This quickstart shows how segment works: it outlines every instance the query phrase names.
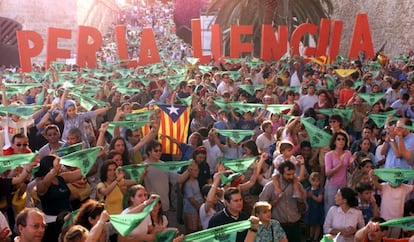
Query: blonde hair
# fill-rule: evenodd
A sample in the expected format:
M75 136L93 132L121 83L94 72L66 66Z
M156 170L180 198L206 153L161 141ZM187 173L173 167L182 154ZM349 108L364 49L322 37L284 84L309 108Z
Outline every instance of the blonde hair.
M309 181L314 181L318 179L319 180L321 180L321 177L319 172L312 172L309 177Z
M272 208L271 204L265 201L259 201L255 203L253 207L253 215L257 215L258 214L266 208L270 210Z

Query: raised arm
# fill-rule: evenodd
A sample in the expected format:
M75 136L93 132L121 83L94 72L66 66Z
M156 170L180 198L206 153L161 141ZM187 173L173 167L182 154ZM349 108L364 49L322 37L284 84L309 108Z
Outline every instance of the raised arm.
M207 195L204 208L206 213L210 211L215 205L214 202L217 191L217 189L219 186L221 179L221 174L219 173L215 173L213 177L213 182L209 191Z
M109 215L107 211L105 209L101 214L99 219L97 223L92 227L87 238L86 242L95 242L99 241L100 236L101 236L105 229L106 223L109 219Z

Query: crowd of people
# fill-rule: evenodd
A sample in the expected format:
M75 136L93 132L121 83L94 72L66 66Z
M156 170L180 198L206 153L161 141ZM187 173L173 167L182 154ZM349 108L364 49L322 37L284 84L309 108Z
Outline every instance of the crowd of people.
M233 241L319 241L326 233L340 241L382 241L386 239L411 238L412 232L380 225L385 221L412 215L414 211L413 186L411 181L389 182L375 171L382 168L398 168L409 171L414 166L414 108L414 51L384 63L379 60L339 58L331 65L322 65L292 56L278 62L268 63L252 58L233 60L224 58L214 65L184 65L186 58L192 56L191 49L175 37L171 5L158 2L153 7L131 6L120 17L128 26L128 36L132 47L139 38L140 27L150 26L154 28L160 49L164 50L163 59L176 61L184 72L166 64L139 67L129 70L116 60L110 40L97 55L105 65L93 71L72 65L54 65L47 70L41 68L26 74L4 67L0 86L2 107L17 107L37 104L40 109L28 115L16 113L4 114L0 118L2 157L38 152L31 161L0 174L0 241L84 241L157 241L157 235L169 229L170 224L184 224L185 230L177 231L174 241L184 241L187 234L250 219L251 228L234 233ZM157 105L190 105L191 111L187 143L160 130L162 111ZM61 164L62 149L79 145L80 149L102 147L93 166L85 176L79 168ZM124 237L109 222L110 215L142 213L149 205L153 208L144 219ZM128 120L129 115L152 110L146 128L110 125ZM317 145L303 121L313 124L315 130L332 138L324 145ZM156 166L173 161L192 161L177 172L166 171ZM248 168L239 171L226 166L226 161L251 159ZM179 145L179 154L162 154L162 139ZM130 165L147 165L138 180L123 169ZM225 132L251 131L244 138L236 139ZM89 108L84 105L81 94L97 101ZM364 94L383 95L377 100L368 100ZM175 86L168 77L182 75ZM270 109L276 104L287 104L278 111ZM131 48L130 57L136 58L138 50ZM18 92L12 90L25 85L26 90ZM261 104L249 109L242 104ZM341 110L351 110L351 115L344 114ZM383 122L376 120L381 115Z

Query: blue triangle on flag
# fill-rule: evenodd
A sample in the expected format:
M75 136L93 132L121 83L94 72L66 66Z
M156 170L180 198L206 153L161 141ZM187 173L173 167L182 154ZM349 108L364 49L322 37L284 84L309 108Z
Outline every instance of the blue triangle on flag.
M167 114L169 115L173 122L176 122L180 117L182 113L186 110L187 106L185 105L170 105L160 104L157 106Z

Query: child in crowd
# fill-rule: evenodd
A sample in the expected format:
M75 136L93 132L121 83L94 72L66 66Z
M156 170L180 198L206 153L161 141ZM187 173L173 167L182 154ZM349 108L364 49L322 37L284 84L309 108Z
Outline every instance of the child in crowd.
M324 196L323 192L323 188L321 188L321 177L319 172L312 172L309 177L309 181L311 185L307 190L307 200L308 208L305 214L305 222L308 226L309 236L308 234L309 241L319 241L321 233L321 225L323 225L324 219L324 207L323 200Z
M299 155L295 157L293 155L293 144L288 141L281 141L279 148L280 155L275 158L273 162L274 170L272 177L273 182L275 186L275 195L278 196L284 191L280 186L279 181L280 175L278 172L278 168L283 162L288 160L295 164L296 168L296 175L293 182L294 192L293 197L300 197L301 194L300 189L300 182L305 179L306 170L304 164L304 160L303 156Z
M379 217L380 213L379 212L379 208L374 197L373 196L373 187L369 184L365 183L361 183L356 189L356 190L358 194L358 208L362 211L364 219L365 224L366 224L374 217Z
M272 241L287 242L288 240L285 232L278 221L271 218L271 210L272 206L267 202L263 201L259 201L254 204L253 211L253 215L260 219L260 223L254 240L255 242L264 241Z

